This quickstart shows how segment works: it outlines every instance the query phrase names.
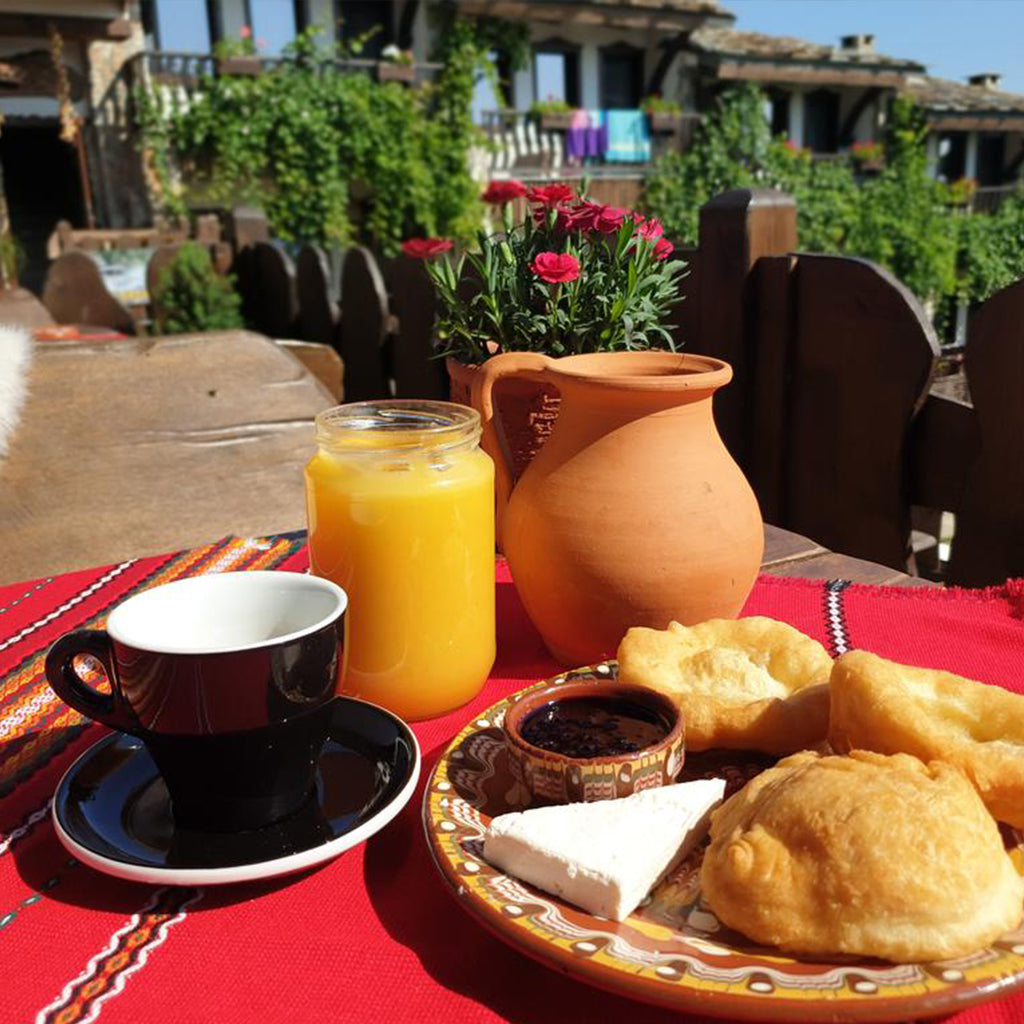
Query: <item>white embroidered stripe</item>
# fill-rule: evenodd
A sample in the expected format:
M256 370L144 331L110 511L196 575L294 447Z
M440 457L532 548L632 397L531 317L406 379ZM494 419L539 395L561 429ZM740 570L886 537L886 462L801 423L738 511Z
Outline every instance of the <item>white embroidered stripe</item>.
M138 926L143 915L153 910L160 899L169 890L165 887L155 890L140 911L132 915L126 923L112 935L107 945L90 959L84 971L65 985L60 996L37 1013L34 1024L45 1024L49 1016L69 1002L77 988L93 976L99 964L116 950L122 938ZM137 951L137 960L123 971L116 975L110 989L93 1000L86 1015L80 1019L79 1024L88 1024L96 1019L105 1000L122 991L127 977L140 969L147 962L148 953L166 940L169 928L187 917L187 908L202 898L204 890L199 890L182 904L177 914L160 925L151 941Z
M54 577L49 577L36 583L31 589L12 601L6 606L0 609L0 615L19 605L23 601L47 585L53 582Z
M31 830L35 824L49 814L52 799L48 799L43 806L34 811L24 820L23 824L14 829L0 841L0 856L4 855L14 844Z
M845 587L845 581L830 581L827 585L827 606L828 626L833 647L837 656L849 651L849 639L846 633L842 604L842 594Z
M135 563L136 559L131 559L120 564L60 606L0 644L0 652L23 639L39 628L59 617L71 608L80 603Z
M90 1024L98 1017L104 1002L122 991L129 976L139 971L147 962L150 953L165 942L170 928L184 920L187 915L187 909L199 901L203 895L203 890L198 890L196 894L183 903L178 913L161 924L150 942L138 950L135 961L115 976L112 986L93 1001L86 1015L81 1018L80 1024Z

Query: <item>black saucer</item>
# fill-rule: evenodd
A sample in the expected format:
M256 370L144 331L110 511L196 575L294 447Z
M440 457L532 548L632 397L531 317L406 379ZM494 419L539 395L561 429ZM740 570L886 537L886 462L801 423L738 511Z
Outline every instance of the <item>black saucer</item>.
M53 818L59 840L83 863L118 877L161 884L204 885L268 878L297 871L322 863L367 839L396 816L412 795L420 770L419 744L403 721L373 704L339 696L318 769L315 795L304 808L285 820L260 829L234 833L199 832L176 827L165 786L141 740L121 732L106 736L77 759L60 781L53 800Z

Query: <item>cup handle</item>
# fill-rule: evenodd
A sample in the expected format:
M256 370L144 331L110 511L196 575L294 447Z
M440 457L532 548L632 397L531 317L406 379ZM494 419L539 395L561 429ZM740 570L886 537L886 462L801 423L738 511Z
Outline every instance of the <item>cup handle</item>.
M87 717L117 730L130 731L138 726L135 718L119 693L112 666L113 662L110 638L105 630L82 629L63 635L49 648L45 663L45 674L50 687L67 704ZM105 694L84 683L75 670L73 662L77 655L92 655L101 662L111 685L112 694Z
M482 431L481 446L493 459L495 466L495 486L497 506L497 524L500 531L514 484L514 471L511 454L504 438L497 429L495 423L492 390L495 383L504 377L517 377L541 384L549 382L548 369L553 360L539 353L527 352L510 352L495 355L483 362L474 377L472 385L471 406L480 413ZM498 535L498 546L502 548L502 537Z

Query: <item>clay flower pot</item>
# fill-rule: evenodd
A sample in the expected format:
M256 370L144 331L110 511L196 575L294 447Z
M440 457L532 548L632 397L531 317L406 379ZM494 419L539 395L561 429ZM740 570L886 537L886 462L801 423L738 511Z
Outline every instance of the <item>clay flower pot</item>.
M494 414L494 390L499 380L516 379L557 388L562 401L554 431L516 484L509 461L496 458L496 485L501 541L523 604L552 654L566 665L583 665L614 655L625 630L638 624L664 629L672 619L688 624L738 614L756 578L763 550L763 528L757 501L747 481L720 439L712 415L712 395L733 376L728 364L708 357L664 352L591 353L554 360L535 353L502 353L482 364L474 378L471 404L481 412L484 444L500 452Z

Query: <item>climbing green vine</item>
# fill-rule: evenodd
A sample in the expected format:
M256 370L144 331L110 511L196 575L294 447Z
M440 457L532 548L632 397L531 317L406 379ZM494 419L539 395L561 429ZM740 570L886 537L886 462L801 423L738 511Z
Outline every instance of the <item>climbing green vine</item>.
M336 68L335 59L354 55L324 40L316 26L299 35L280 62L256 75L207 75L187 102L174 90L155 84L138 92L136 107L152 190L164 212L179 216L192 205L250 202L265 208L274 234L283 239L345 244L360 240L387 254L395 253L401 240L413 235L468 236L478 224L477 188L470 175L469 149L479 141L470 113L476 75L490 68L491 27L479 33L475 22L451 16L441 39L442 68L434 82L412 87Z
M802 251L835 253L868 258L888 268L923 300L932 302L941 319L948 318L950 301L981 302L1000 287L1024 276L1024 196L1011 197L993 214L968 212L963 203L966 182L942 183L928 175L924 122L919 111L905 100L897 100L890 111L881 167L871 174L860 156L818 161L779 137L773 138L764 115L764 96L756 86L744 84L726 91L698 129L693 145L685 153L668 155L659 161L645 182L645 206L664 223L667 236L695 245L700 205L726 189L758 186L777 188L794 195L797 205L799 246Z

